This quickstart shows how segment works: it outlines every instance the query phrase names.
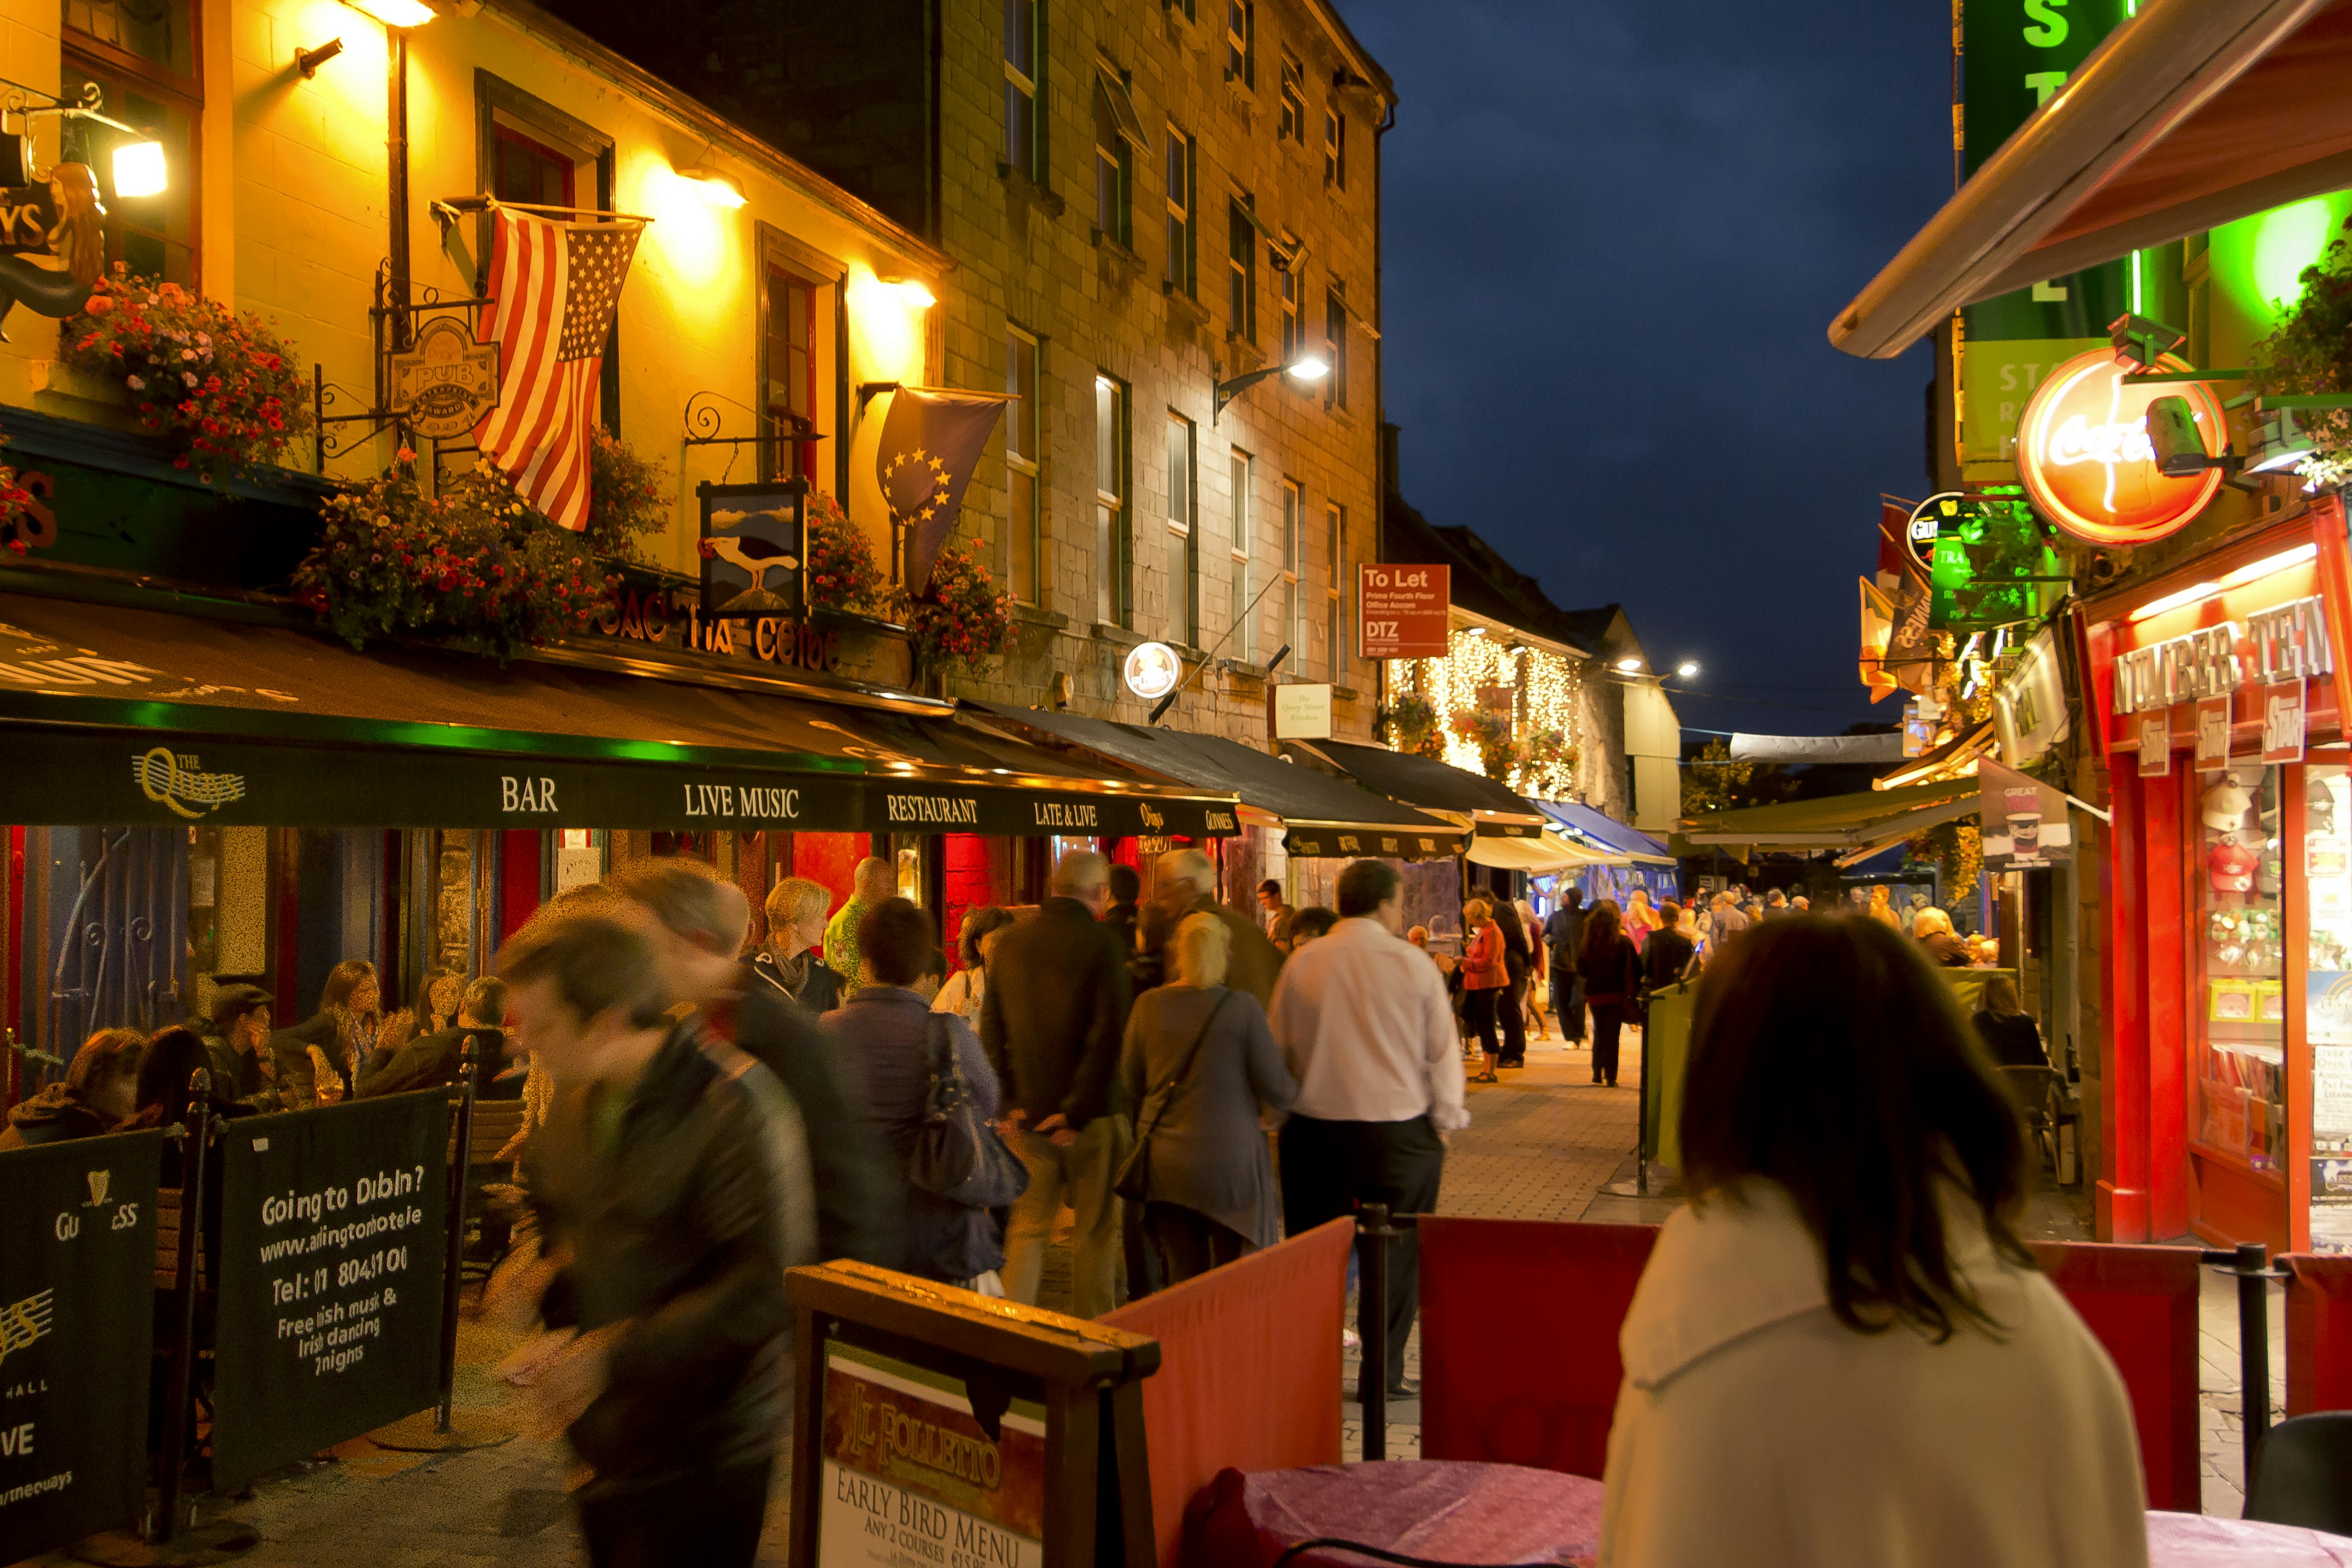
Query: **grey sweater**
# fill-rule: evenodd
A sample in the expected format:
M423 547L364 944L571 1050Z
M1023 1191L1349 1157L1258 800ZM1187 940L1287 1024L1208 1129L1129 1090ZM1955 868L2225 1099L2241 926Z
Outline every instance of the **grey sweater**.
M1285 1111L1299 1090L1272 1037L1265 1012L1252 994L1225 988L1168 985L1143 994L1129 1016L1120 1062L1120 1079L1136 1111L1138 1137L1144 1135L1150 1112L1148 1097L1178 1071L1213 1009L1223 1003L1190 1069L1150 1136L1148 1198L1193 1209L1264 1247L1278 1239L1278 1211L1267 1142L1259 1124L1260 1105Z

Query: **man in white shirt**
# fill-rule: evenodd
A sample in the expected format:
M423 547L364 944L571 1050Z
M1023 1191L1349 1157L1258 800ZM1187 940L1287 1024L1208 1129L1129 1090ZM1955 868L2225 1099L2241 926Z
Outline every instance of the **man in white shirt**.
M1302 1089L1280 1134L1285 1226L1291 1236L1351 1213L1360 1203L1384 1203L1393 1214L1428 1213L1435 1209L1447 1137L1468 1122L1459 1043L1443 979L1423 955L1402 939L1402 878L1392 866L1369 858L1349 864L1338 881L1339 920L1328 934L1298 950L1283 970L1269 1009L1272 1031ZM1413 1394L1403 1374L1406 1342L1418 1309L1417 1244L1410 1230L1390 1253L1385 1372L1390 1398Z

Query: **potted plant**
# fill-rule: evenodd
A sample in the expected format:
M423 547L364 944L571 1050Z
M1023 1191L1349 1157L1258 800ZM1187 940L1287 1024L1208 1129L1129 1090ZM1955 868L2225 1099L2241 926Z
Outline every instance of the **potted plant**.
M969 551L951 543L942 549L932 572L928 591L919 597L901 586L891 598L894 616L907 627L918 669L935 669L950 661L977 675L993 659L1017 648L1017 632L1011 593L997 593L992 575Z
M60 323L60 356L68 364L120 381L132 399L142 424L175 444L174 464L206 478L280 461L289 445L312 427L308 383L295 371L291 353L260 320L171 283L128 276L118 271L100 280L82 311Z
M2352 243L2341 237L2331 243L2320 259L2300 273L2301 293L2282 316L2271 336L2256 346L2257 363L2249 380L2254 391L2265 395L2318 395L2352 394ZM2315 444L2312 454L2296 466L2297 475L2327 487L2352 482L2352 408L2295 410L2296 426Z
M605 613L617 580L606 574L583 536L561 528L522 501L502 474L487 464L445 481L437 495L426 496L418 482L415 454L403 447L393 468L368 483L330 498L323 505L321 539L294 575L295 594L337 635L359 649L371 635L406 635L444 639L504 661L583 628Z

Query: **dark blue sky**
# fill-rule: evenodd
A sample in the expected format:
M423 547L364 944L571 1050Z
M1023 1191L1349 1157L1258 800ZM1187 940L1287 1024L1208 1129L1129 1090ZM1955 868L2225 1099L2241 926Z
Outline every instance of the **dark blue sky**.
M1677 699L1685 724L1786 733L1833 733L1853 720L1898 718L1893 700L1870 708L1855 678L1855 576L1874 568L1878 493L1922 496L1924 348L1895 362L1857 362L1829 347L1826 323L1950 193L1949 18L1943 0L1338 0L1349 26L1396 80L1399 122L1382 140L1384 395L1388 416L1401 425L1403 490L1433 521L1474 527L1567 607L1622 601L1654 662L1701 661L1699 689L1746 701Z

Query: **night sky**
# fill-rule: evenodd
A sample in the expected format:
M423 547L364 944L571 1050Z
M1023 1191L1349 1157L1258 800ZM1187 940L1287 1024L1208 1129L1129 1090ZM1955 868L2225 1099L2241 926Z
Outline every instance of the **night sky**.
M1933 365L1924 346L1896 362L1858 362L1828 345L1826 324L1950 194L1949 9L1941 0L1337 0L1350 27L1395 79L1401 105L1383 143L1385 400L1388 417L1402 426L1402 488L1432 521L1473 527L1568 608L1621 601L1656 666L1696 658L1705 669L1675 706L1685 725L1782 733L1835 733L1856 720L1899 718L1893 700L1870 707L1855 678L1856 575L1874 569L1878 494L1924 495L1923 390Z

